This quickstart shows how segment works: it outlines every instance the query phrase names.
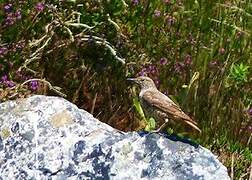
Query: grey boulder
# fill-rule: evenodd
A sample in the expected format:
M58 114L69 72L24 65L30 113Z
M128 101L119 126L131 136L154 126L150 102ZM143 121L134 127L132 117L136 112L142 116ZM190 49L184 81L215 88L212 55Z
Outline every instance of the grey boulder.
M29 98L5 102L0 104L0 179L111 179L135 179L166 179L170 180L197 179L219 179L223 180L230 179L226 169L209 150L183 139L179 139L175 136L166 136L154 133L153 134L132 132L128 133L121 132L103 123L96 119L86 111L79 109L73 104L59 97L33 96Z

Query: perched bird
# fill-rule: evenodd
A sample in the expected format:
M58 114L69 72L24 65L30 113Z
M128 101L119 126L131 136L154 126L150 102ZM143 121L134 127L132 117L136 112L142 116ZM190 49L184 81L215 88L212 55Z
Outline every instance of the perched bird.
M152 79L148 77L142 76L135 78L129 78L126 80L132 81L139 85L141 89L139 94L140 102L142 106L144 113L147 117L153 117L156 121L158 125L159 128L158 128L157 132L165 128L168 123L168 120L171 119L175 120L175 122L183 122L189 125L198 131L201 132L201 131L198 127L196 122L194 121L180 109L180 107L174 103L171 99L159 91L156 87Z

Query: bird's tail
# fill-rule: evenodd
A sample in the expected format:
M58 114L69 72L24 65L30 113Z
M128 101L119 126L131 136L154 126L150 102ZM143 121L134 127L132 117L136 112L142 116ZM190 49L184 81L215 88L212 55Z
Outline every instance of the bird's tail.
M183 121L195 129L200 133L201 133L201 131L198 127L196 122L191 119L183 119Z

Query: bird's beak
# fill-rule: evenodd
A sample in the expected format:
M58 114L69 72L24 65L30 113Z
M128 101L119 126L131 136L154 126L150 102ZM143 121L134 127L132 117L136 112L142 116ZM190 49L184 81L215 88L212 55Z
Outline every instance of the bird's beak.
M136 78L127 78L127 81L133 81L133 82L137 81Z
M138 79L136 78L127 78L127 81L133 82L134 83L139 84L138 81Z

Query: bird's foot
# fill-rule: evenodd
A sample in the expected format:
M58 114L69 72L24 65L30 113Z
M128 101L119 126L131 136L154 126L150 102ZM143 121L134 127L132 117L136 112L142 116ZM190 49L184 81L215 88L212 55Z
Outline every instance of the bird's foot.
M167 119L165 119L165 122L157 129L150 132L151 133L160 133L166 126L169 120Z

